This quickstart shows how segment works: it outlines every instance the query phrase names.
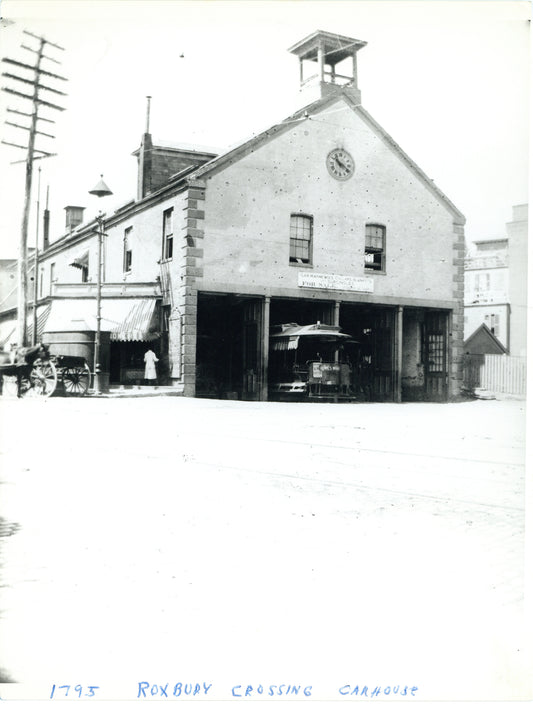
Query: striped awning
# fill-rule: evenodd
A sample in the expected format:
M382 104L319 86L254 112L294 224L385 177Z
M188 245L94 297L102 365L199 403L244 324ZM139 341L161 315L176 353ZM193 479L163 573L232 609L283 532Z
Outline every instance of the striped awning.
M125 298L104 298L101 302L101 331L109 332L112 341L150 341L160 336L157 301L155 298ZM96 331L96 299L73 299L53 300L51 312L44 329L46 333L59 332Z
M155 315L156 303L154 299L139 300L128 312L123 321L115 328L111 330L111 341L148 341L158 337L159 334Z
M37 336L35 340L40 341L47 320L50 313L51 306L48 304L44 306L38 307L37 312ZM33 315L29 324L28 322L27 335L28 340L32 340L33 336Z
M87 250L81 255L73 260L69 265L81 269L88 268L89 264L89 251Z
M17 339L17 319L13 318L0 322L0 349L4 349L12 343L15 343ZM41 338L46 322L50 312L50 304L37 306L37 342ZM27 315L26 332L26 338L29 343L33 338L33 311Z
M16 319L9 319L0 322L0 349L4 350L11 342L15 342L16 337L17 323Z

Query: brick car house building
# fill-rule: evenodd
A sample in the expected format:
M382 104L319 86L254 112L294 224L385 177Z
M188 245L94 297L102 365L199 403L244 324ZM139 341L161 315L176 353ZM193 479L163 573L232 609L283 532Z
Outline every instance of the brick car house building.
M147 130L138 149L138 187L136 199L106 217L102 298L103 363L113 385L142 378L142 357L149 342L160 356L160 375L188 396L205 395L243 399L268 399L269 365L269 332L272 326L287 322L336 324L360 342L371 378L372 400L447 399L460 393L463 332L464 216L363 108L357 84L357 54L365 42L317 31L289 50L299 58L301 87L311 93L304 108L238 147L218 156L201 150L154 144ZM40 301L51 306L44 329L46 336L66 337L94 331L97 240L94 223L76 225L42 252L40 260ZM315 69L314 77L304 77L308 65Z

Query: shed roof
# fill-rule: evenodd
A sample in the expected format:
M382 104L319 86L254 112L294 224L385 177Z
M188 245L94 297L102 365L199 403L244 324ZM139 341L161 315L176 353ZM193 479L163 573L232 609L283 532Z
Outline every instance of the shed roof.
M468 354L505 354L508 352L506 348L483 322L466 340L464 344L464 351Z

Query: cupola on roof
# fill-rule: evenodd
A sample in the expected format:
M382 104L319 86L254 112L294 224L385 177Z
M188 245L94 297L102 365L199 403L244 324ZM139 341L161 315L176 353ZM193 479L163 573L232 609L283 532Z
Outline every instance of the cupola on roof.
M320 30L318 30L302 40L300 40L288 50L302 59L317 61L318 53L321 44L325 53L327 64L334 65L351 56L357 51L365 46L367 42L359 40L349 37Z
M366 42L346 36L318 30L289 48L289 52L298 56L300 63L300 87L302 91L309 87L318 88L318 97L324 97L349 86L360 99L357 83L357 52L367 44ZM314 62L317 66L318 72L309 76L305 75L304 62ZM343 74L339 73L336 67L343 62ZM351 62L345 61L351 58Z

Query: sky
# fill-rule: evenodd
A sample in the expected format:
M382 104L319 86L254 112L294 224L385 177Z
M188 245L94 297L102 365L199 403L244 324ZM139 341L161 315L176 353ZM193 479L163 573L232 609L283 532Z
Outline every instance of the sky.
M358 54L358 72L363 106L466 216L466 240L503 236L514 205L528 201L530 46L529 25L532 4L524 0L445 0L368 0L276 0L268 3L257 0L149 0L47 0L0 0L0 56L34 64L35 55L20 46L37 47L38 42L22 30L41 36L62 49L47 45L46 54L61 64L44 59L43 68L68 78L68 83L47 79L67 97L46 96L67 109L63 112L44 110L39 114L56 120L56 125L41 123L41 130L55 135L55 139L39 136L37 146L58 156L35 162L29 240L31 246L42 233L42 218L37 218L37 201L42 215L48 192L52 241L65 234L65 205L85 206L88 221L102 208L109 213L136 196L136 160L131 154L139 146L146 119L146 95L152 96L150 127L154 140L206 147L220 152L278 122L306 103L299 94L299 61L286 49L318 29L353 37L369 43ZM0 144L0 258L17 257L23 206L25 170L23 150ZM14 116L6 112L7 107L28 111L29 103L0 92L0 133L3 140L25 144L27 132L4 124ZM102 174L113 194L103 202L88 194ZM0 85L14 87L14 82L2 76ZM2 71L12 68L2 62Z

